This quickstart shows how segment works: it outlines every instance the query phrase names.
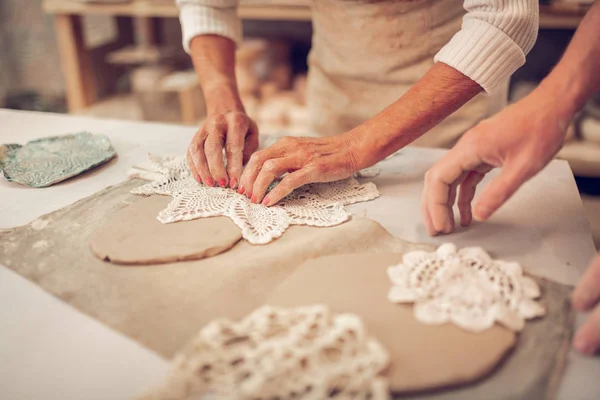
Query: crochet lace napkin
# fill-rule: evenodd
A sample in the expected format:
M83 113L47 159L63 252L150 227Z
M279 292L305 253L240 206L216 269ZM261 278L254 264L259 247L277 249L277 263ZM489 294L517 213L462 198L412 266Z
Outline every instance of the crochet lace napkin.
M209 187L196 182L191 175L184 159L180 157L148 155L149 167L145 169L138 167L131 170L128 176L152 181L131 191L135 194L147 196L154 195L168 195L173 197L173 201L158 215L158 220L163 223L169 223L206 217L227 216L242 230L243 237L253 244L266 244L281 236L290 225L305 225L321 227L335 226L348 220L351 214L345 210L344 206L377 198L380 194L373 183L362 184L353 178L329 183L318 183L306 185L294 191L275 205L270 207L252 203L248 198L229 188Z
M427 324L440 324L451 322L464 329L476 332L489 328L497 321L509 329L519 332L524 326L525 320L544 315L546 310L535 300L540 296L540 289L534 280L524 275L521 266L516 263L492 259L484 250L478 247L466 248L459 250L452 244L444 244L434 252L417 251L404 254L402 263L388 268L388 274L393 284L388 296L390 301L398 303L414 303L414 314L416 319Z
M331 314L325 306L318 305L287 309L263 306L239 322L222 319L215 320L202 329L185 349L175 357L173 371L163 386L143 396L140 400L190 400L194 399L229 400L251 400L292 399L315 400L335 399L344 400L383 400L389 397L386 379L381 376L389 361L389 355L379 342L368 335L360 318L351 314Z

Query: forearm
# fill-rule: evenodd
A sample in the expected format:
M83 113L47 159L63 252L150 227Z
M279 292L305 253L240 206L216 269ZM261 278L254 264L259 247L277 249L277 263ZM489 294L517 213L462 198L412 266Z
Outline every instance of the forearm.
M404 95L373 118L348 134L360 143L360 148L368 150L356 156L361 168L372 165L415 140L462 106L482 90L478 84L448 65L438 62Z
M240 111L244 110L238 93L235 75L235 43L231 40L227 38L215 35L200 35L192 39L190 43L190 51L195 70L196 70L206 100L207 110L209 115L215 112Z
M542 82L536 91L555 99L556 112L563 115L567 123L572 117L596 91L600 90L600 1L596 1L582 21L566 51L561 60L554 69Z

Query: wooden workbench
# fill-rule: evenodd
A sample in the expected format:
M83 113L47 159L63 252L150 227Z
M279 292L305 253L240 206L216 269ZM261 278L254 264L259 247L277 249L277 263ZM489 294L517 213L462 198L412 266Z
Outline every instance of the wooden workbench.
M114 68L105 65L104 58L110 52L134 42L132 18L138 18L144 24L147 41L151 42L155 39L154 30L158 18L178 18L178 10L174 2L150 0L134 0L130 2L109 4L89 3L70 0L44 0L43 5L45 11L55 16L57 34L66 86L68 107L70 112L80 112L87 109L99 100L100 83L105 85L113 80ZM311 11L304 1L301 6L276 6L240 5L238 13L242 19L307 21L311 21ZM82 21L82 17L87 15L107 15L115 18L118 32L115 40L98 48L90 49L86 48ZM566 8L558 9L541 5L540 14L540 27L551 29L575 29L585 13L585 8ZM104 82L95 83L98 75L102 76Z

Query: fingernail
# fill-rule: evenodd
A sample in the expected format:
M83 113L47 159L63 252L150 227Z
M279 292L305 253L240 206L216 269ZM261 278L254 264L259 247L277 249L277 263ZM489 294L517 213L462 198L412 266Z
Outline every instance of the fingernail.
M247 192L247 196L250 200L252 198L252 194L250 191L248 194Z
M235 178L231 178L230 181L229 185L231 189L232 187L234 190L237 185L237 179Z
M204 183L208 186L212 186L210 187L214 186L214 182L212 178L209 177L208 179L207 177Z
M257 200L256 196L252 196L251 198L251 202L256 203L257 201Z
M266 206L270 206L270 200L268 196L264 198L262 202L262 205Z
M228 182L224 179L220 179L218 182L219 186L221 187L225 187L227 183Z
M240 186L238 189L238 193L240 194L244 194L245 190L243 186Z

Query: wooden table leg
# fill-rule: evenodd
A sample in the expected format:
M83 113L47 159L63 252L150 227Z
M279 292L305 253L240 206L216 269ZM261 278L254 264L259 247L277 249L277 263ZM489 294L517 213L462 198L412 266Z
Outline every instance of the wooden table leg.
M74 15L55 15L55 21L57 36L61 59L62 68L66 86L68 108L70 112L79 111L88 107L96 100L96 87L91 64L90 58L85 46L85 40L81 17Z

